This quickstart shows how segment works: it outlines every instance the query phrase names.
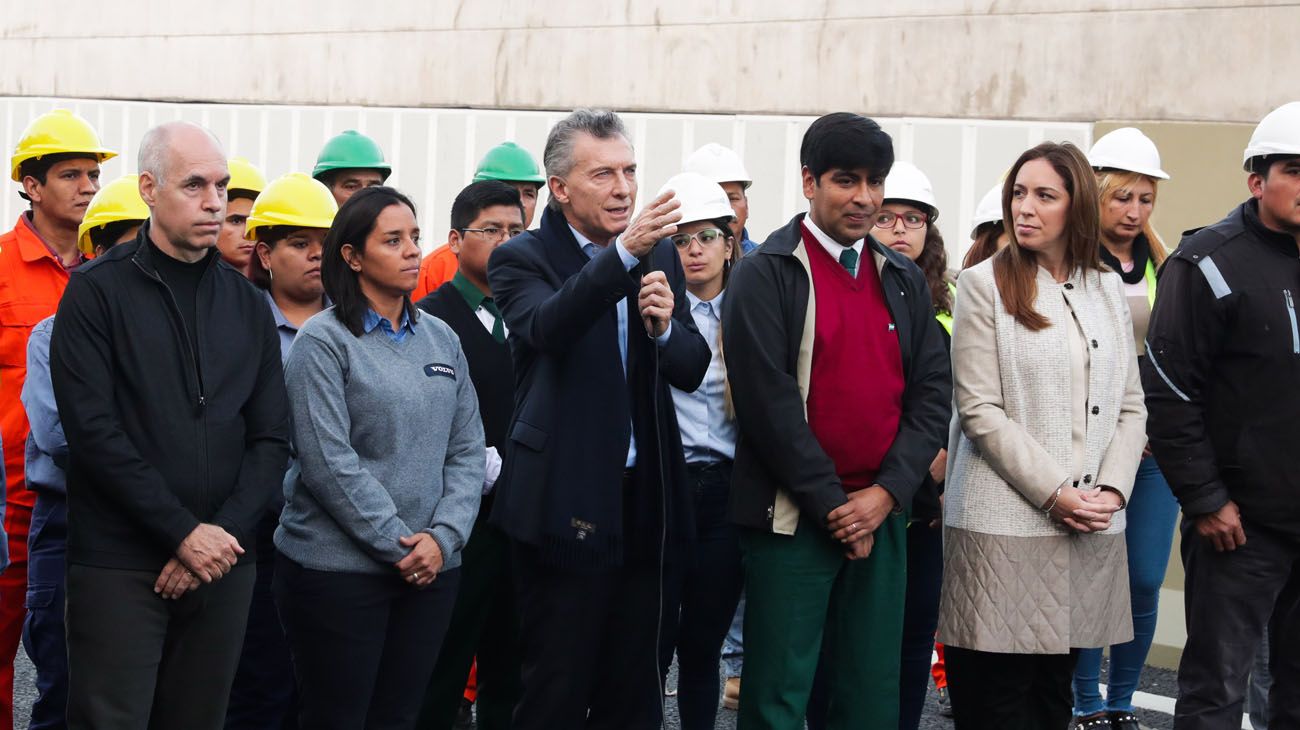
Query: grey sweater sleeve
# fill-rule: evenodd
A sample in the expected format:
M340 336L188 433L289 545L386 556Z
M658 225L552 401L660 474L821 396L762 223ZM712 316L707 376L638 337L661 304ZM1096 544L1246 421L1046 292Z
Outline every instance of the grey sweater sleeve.
M340 527L375 559L391 565L405 557L410 550L399 545L399 539L414 533L398 515L397 509L387 490L362 464L349 439L351 421L345 395L345 355L333 345L307 333L300 333L292 348L286 368L286 381L292 406L295 439L301 471L300 483Z
M426 532L432 535L442 551L444 559L462 550L468 539L479 509L485 472L485 441L476 392L469 376L469 367L463 351L458 348L457 371L463 374L457 385L457 403L448 442L443 469L443 494L437 504Z

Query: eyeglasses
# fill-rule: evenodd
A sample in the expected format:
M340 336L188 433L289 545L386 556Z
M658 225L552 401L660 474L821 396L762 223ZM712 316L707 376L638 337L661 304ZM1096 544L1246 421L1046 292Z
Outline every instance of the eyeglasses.
M465 228L459 229L464 233L478 233L482 235L489 241L497 241L516 236L523 232L523 229L517 228L506 229L495 227L487 227L483 228Z
M725 233L717 228L706 228L693 234L681 233L671 236L670 239L675 246L680 249L685 249L689 247L692 240L698 241L703 247L707 247L717 243L725 239Z
M875 227L886 229L892 228L898 219L902 218L905 228L912 229L919 229L926 225L928 218L927 214L916 212L911 212L902 214L898 214L891 211L882 211L876 214L874 223Z

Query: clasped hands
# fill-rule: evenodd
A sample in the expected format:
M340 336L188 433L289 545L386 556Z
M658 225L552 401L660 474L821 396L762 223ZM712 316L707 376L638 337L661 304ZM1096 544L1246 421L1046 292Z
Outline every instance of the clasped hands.
M183 540L176 553L165 565L155 583L154 591L164 599L175 600L203 584L211 583L227 575L245 551L235 538L218 525L203 523L198 526ZM443 566L443 555L437 543L430 534L422 532L398 539L401 545L410 549L409 553L394 565L404 580L416 587L424 587L432 583Z
M1081 490L1069 484L1062 486L1042 507L1052 519L1076 532L1084 534L1103 531L1109 528L1113 514L1123 508L1123 499L1120 494L1107 488L1092 490Z
M896 500L885 488L877 484L848 494L846 503L832 510L827 516L827 526L833 537L844 545L847 558L851 560L868 558L874 545L874 532L897 506Z
M205 583L211 583L227 575L245 551L234 537L223 528L215 524L201 523L182 541L175 554L165 565L155 583L154 591L165 599L176 599Z

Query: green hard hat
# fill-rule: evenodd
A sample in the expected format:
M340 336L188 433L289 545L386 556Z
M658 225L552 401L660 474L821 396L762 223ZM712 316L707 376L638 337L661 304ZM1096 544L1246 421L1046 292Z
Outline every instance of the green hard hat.
M374 140L354 130L346 130L327 141L318 156L316 164L312 172L312 177L319 179L324 172L340 169L375 169L381 171L385 180L391 173L391 167L384 159L382 150Z
M490 149L480 162L473 181L494 180L517 182L531 182L541 184L545 183L546 177L542 175L537 163L530 153L513 142L506 141Z

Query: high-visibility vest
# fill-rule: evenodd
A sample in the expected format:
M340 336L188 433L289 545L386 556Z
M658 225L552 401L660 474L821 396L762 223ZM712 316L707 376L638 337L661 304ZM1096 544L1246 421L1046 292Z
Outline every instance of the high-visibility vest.
M1156 296L1157 281L1156 270L1152 259L1148 258L1145 275L1145 279L1147 283L1148 297L1149 306L1153 308Z
M951 312L937 312L936 319L951 337L953 324L953 318ZM950 282L947 284L954 300L957 292L956 287L954 283Z

